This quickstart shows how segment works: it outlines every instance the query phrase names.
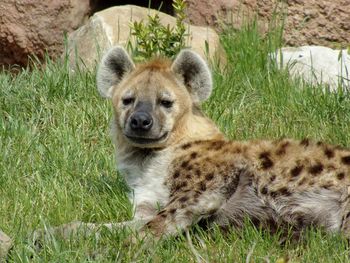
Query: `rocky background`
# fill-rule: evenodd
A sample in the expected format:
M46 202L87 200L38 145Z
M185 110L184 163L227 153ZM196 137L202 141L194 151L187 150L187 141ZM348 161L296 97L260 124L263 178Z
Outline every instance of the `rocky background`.
M284 39L287 46L320 45L331 47L347 47L350 42L350 0L289 0L285 1L259 0L187 0L187 12L189 23L201 26L210 26L219 31L224 24L231 24L238 28L242 22L242 18L253 17L257 14L262 26L262 31L266 30L267 26L273 15L276 5L287 14L285 25ZM149 0L122 1L112 0L47 0L43 1L35 0L0 0L0 65L16 65L25 66L28 62L28 55L34 55L42 60L46 51L53 58L61 56L64 46L64 33L68 34L85 24L94 13L109 7L117 5L132 4L147 7ZM170 0L164 0L161 6L161 11L173 15L173 10ZM158 9L161 1L152 1L152 7Z

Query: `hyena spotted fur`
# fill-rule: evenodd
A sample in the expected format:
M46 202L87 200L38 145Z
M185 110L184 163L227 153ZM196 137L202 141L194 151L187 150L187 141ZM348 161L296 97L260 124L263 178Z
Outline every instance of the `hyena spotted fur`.
M211 225L242 227L247 216L253 222L270 229L278 227L289 226L297 232L308 226L319 226L330 232L342 232L346 237L350 237L350 207L349 203L350 185L350 150L320 142L313 142L306 139L301 141L291 139L240 141L228 141L211 120L204 116L199 107L200 103L208 98L212 89L211 73L203 59L193 51L184 50L172 61L157 59L136 66L122 47L114 47L104 56L98 70L97 79L98 90L102 96L112 100L114 112L114 117L112 121L112 133L115 145L118 167L132 190L130 197L135 209L134 219L128 222L105 224L95 224L75 222L52 229L66 236L82 227L98 232L102 226L109 228L128 226L137 230L141 233L150 232L156 238L175 234L204 219Z

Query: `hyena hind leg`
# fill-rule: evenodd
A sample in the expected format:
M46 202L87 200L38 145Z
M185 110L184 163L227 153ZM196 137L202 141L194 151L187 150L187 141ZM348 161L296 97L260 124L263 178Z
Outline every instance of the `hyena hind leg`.
M345 201L344 200L341 216L341 224L340 229L341 233L349 242L350 245L350 188L348 188L347 195Z
M350 210L348 210L348 212L344 214L343 213L342 219L341 228L340 230L342 235L348 239L350 243Z

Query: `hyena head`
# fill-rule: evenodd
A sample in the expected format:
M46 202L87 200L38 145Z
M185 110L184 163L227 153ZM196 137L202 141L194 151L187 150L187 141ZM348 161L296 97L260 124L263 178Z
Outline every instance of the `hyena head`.
M209 97L212 89L212 77L207 65L201 57L192 51L188 50L182 50L173 62L163 59L156 59L136 66L123 48L119 47L114 47L106 53L102 60L97 73L97 85L101 96L112 99L115 116L115 125L119 136L127 143L135 147L146 148L152 148L165 147L174 142L181 134L179 130L187 117L191 114L199 103Z

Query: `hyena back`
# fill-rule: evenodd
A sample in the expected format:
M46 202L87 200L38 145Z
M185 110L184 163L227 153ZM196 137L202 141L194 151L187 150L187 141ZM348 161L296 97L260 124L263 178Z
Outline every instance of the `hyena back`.
M174 235L180 230L185 230L202 219L223 226L231 226L242 227L246 216L253 222L269 228L287 225L298 231L308 226L319 226L330 232L341 232L350 237L349 223L350 211L349 201L350 171L350 150L319 142L317 143L306 140L298 141L290 139L284 139L272 141L228 141L213 122L203 115L199 107L200 103L208 98L212 89L212 77L207 65L200 56L189 50L184 50L172 61L156 59L140 65L135 65L123 48L115 47L104 56L100 65L97 76L98 90L102 96L111 99L114 111L114 117L112 121L112 133L116 151L117 166L124 176L132 191L131 198L136 212L132 221L116 224L103 224L110 228L126 225L144 232L150 232L157 238L166 235ZM88 224L79 222L55 228L62 234L70 233L83 225L96 231L101 225Z

